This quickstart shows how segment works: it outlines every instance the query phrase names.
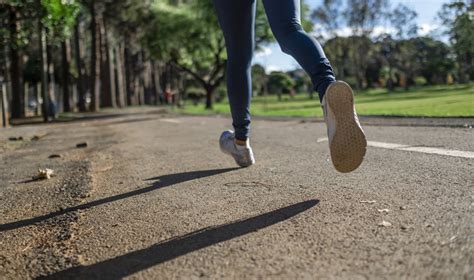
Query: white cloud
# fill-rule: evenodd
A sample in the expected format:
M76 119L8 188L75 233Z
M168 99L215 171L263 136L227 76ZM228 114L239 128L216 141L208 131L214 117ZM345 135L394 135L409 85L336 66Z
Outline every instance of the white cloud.
M255 54L255 57L263 57L268 56L272 54L272 50L270 48L266 47L262 47L262 48L258 50Z
M395 34L396 32L397 31L393 28L392 27L376 26L373 31L372 36L376 37L381 35L384 34Z
M323 36L321 37L325 39L329 39L335 34L341 37L348 37L353 34L353 30L348 27L344 27L336 30L331 34L325 31L321 30L313 33L314 36L318 35ZM393 35L397 33L394 27L388 27L379 25L379 26L374 27L373 31L371 35L372 37L376 37L385 34L389 34ZM419 31L418 35L423 36L427 35L439 28L439 25L435 24L424 23L419 26L418 32Z
M267 74L268 74L274 71L280 71L282 70L280 66L274 65L267 65L265 71L266 69Z
M429 34L439 28L439 25L435 24L432 24L424 23L419 26L419 35L424 36L428 35Z

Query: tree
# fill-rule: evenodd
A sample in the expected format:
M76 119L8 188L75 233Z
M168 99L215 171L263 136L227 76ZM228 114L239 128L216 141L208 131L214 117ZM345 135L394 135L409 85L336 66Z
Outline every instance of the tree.
M74 10L75 5L75 1L71 0L66 2L58 0L27 0L21 1L13 0L5 1L0 4L1 9L9 12L9 38L6 44L10 47L9 54L10 65L9 69L11 82L12 100L12 117L23 117L25 114L25 99L23 75L23 57L27 57L28 54L34 54L29 57L39 58L40 71L42 74L42 87L43 91L47 90L47 80L44 78L43 67L47 62L45 41L55 44L60 42L56 40L66 35L66 31L73 19L70 12ZM49 105L47 95L43 94L43 99L45 106L43 110L43 114L47 119L47 105ZM30 44L35 41L39 44Z
M418 74L424 77L428 84L442 84L446 83L447 76L454 70L455 63L450 56L451 51L447 45L441 41L434 40L433 38L427 37L416 37L418 38L413 38L406 42L406 48L411 50L411 55L403 59L403 60L411 62L413 70Z
M350 73L355 77L356 81L355 85L359 89L363 87L365 81L368 85L366 78L370 60L367 59L368 53L372 52L372 42L370 37L374 29L386 16L389 5L389 0L348 0L344 2L339 0L325 0L312 14L312 19L321 26L322 30L333 38L326 42L326 46L330 45L332 47L326 47L326 51L333 62L337 75L341 78L345 78L346 73ZM339 39L337 35L342 26L351 29L351 35L346 39Z
M266 92L266 85L268 77L267 76L265 72L265 68L261 65L260 64L256 64L252 66L252 83L253 91L254 95L264 95Z
M9 51L10 55L9 59L10 63L10 76L11 80L12 100L12 118L20 118L25 116L24 92L23 90L22 67L23 65L20 52L20 43L21 41L19 37L20 30L19 21L20 14L19 11L20 6L12 5L9 10L9 24L10 38Z
M322 4L313 11L311 15L311 19L317 23L321 32L325 33L331 37L334 38L338 36L337 32L338 32L340 28L343 23L341 18L342 12L342 0L324 0Z
M292 75L293 77L294 83L295 81L294 87L297 93L298 92L307 93L309 98L310 99L314 99L314 91L312 86L312 82L309 76L304 74L301 69L297 69L297 70L292 71L294 75Z
M352 60L353 70L357 83L357 88L359 89L363 88L364 75L366 72L368 67L367 52L370 48L372 44L369 38L377 24L384 18L389 2L388 0L348 0L347 6L344 13L347 18L347 24L351 29L353 35L350 37L352 41Z
M270 74L268 80L268 89L270 93L276 93L278 96L278 100L281 101L282 94L285 93L290 93L293 89L295 86L295 81L287 74L283 72L275 71L271 73Z
M86 77L85 69L83 61L83 40L81 34L81 22L80 17L83 15L78 15L78 20L74 27L74 58L77 76L78 103L78 107L79 111L84 112L87 110L86 105L86 94L85 75Z
M206 93L206 108L211 109L215 90L223 83L225 77L226 55L224 38L218 24L212 1L204 0L193 0L181 5L175 6L160 2L154 8L154 19L148 38L148 42L152 55L161 60L169 61L184 73L196 80ZM271 32L262 6L260 1L257 6L256 25L256 40L257 48L262 44L274 40ZM311 29L311 23L306 19L307 7L303 2L302 9L303 27Z
M335 36L325 42L325 52L332 64L337 78L344 80L346 76L352 74L352 70L350 59L350 54L352 46L350 38L344 37Z
M90 11L91 19L90 25L91 39L91 57L90 64L91 78L90 82L91 82L90 88L91 94L91 110L95 112L99 111L100 105L101 73L100 40L100 21L102 20L101 11L102 13L102 8L98 6L95 0L92 0L89 7Z
M418 28L416 21L418 14L407 6L403 4L399 3L392 11L388 17L390 21L391 25L395 30L395 35L394 33L396 39L404 39L417 36Z
M450 36L450 41L453 47L454 52L456 56L459 83L465 83L474 78L474 15L474 1L454 1L450 3L444 4L438 15L446 29L445 33Z
M215 91L224 79L224 71L226 63L224 39L220 31L217 23L217 19L213 11L212 3L205 1L197 1L192 4L175 7L165 4L157 5L154 10L155 13L154 20L148 41L153 55L158 58L169 61L178 69L194 78L204 90L206 93L206 108L212 108L212 100Z

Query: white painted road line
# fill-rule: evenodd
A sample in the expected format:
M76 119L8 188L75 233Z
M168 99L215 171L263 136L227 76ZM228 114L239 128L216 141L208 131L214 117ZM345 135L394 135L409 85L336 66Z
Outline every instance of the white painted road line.
M453 150L430 147L413 146L400 144L371 141L368 141L368 146L379 148L398 150L405 151L417 152L429 154L435 154L439 155L456 157L467 158L474 158L474 152L468 151ZM317 141L318 143L328 141L328 138L319 138Z

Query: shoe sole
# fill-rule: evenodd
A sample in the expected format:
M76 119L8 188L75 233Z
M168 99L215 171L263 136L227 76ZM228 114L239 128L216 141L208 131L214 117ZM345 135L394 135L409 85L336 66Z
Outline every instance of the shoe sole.
M362 129L357 123L355 117L355 113L353 92L349 85L344 82L339 81L330 85L325 96L327 104L335 115L336 121L336 132L330 144L330 151L333 164L337 171L344 173L350 172L358 168L362 162L366 152L367 143L365 135Z

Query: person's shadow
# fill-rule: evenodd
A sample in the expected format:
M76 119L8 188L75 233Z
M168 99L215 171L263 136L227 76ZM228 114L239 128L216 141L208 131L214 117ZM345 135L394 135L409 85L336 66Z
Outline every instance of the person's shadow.
M317 200L308 200L253 217L214 227L204 228L179 237L173 238L143 249L132 252L93 264L85 266L74 267L49 275L42 279L119 279L187 254L200 249L241 236L251 233L283 221L292 217L313 207L320 202Z
M138 189L128 192L100 199L53 212L44 215L12 222L3 224L0 224L0 232L11 230L41 222L65 214L79 210L82 210L108 203L143 194L162 188L188 181L200 178L207 177L235 170L239 168L226 168L222 169L216 169L197 171L170 174L147 179L146 181L152 181L150 186Z

